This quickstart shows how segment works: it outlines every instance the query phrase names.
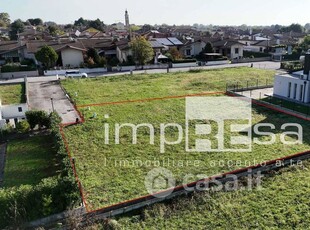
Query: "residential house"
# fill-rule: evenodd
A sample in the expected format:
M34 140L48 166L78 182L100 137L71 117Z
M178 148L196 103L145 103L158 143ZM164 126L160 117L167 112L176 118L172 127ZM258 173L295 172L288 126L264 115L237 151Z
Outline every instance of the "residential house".
M269 40L265 40L259 41L253 40L255 41L238 41L244 44L244 51L249 51L254 52L263 53L267 52L269 47L270 47L270 42Z
M171 35L176 37L189 36L199 36L200 34L200 32L195 29L191 27L179 27L171 29Z
M275 76L274 85L274 97L276 97L296 102L301 103L310 104L310 54L306 54L305 59L305 66L303 71L299 71L291 74L279 74Z
M130 48L129 40L127 39L126 39L116 42L116 53L118 60L122 63L127 62L128 60L128 56L132 56L132 52Z
M206 42L200 39L195 41L194 39L190 39L192 40L187 40L184 45L180 48L180 51L184 57L189 58L195 57L197 55L203 50L206 45Z
M22 50L23 47L25 47L25 43L21 41L0 41L0 65L2 62L2 64L9 61L10 62L20 62L24 57Z
M220 40L212 43L213 46L216 53L219 53L231 59L236 59L243 58L243 47L244 45L236 40Z
M166 50L168 50L174 47L175 48L179 49L179 48L184 45L183 44L180 40L175 37L169 37L165 38L154 38L150 40L155 40L155 41L163 46L164 46L165 51Z
M25 57L33 58L35 61L35 53L39 50L44 46L46 45L51 47L57 52L59 57L57 61L57 65L59 66L70 67L79 67L82 62L83 64L84 60L84 55L87 50L86 49L84 45L79 40L75 39L61 40L56 41L28 41L26 44Z

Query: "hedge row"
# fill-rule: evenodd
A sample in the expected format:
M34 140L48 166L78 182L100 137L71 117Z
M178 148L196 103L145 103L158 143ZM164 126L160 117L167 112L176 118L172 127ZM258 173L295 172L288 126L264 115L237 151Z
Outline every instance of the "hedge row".
M302 63L301 63L298 61L289 61L285 62L281 62L281 67L279 68L284 69L288 71L298 71L303 69L303 67Z
M44 179L37 185L32 186L30 185L25 185L18 187L0 189L0 227L1 229L8 226L15 228L25 222L48 216L52 214L61 212L69 208L73 208L80 201L80 197L77 184L74 177L73 172L59 129L59 124L60 120L57 114L51 114L51 133L53 137L53 141L57 150L57 155L62 167L59 175Z
M265 53L256 52L248 51L244 51L243 53L243 57L246 58L260 58L267 57L271 57L271 54Z
M28 66L12 65L5 65L1 67L1 71L2 73L17 72L29 71L33 71L37 70L37 68L33 66Z
M192 63L198 61L195 59L183 59L179 60L174 60L173 63Z

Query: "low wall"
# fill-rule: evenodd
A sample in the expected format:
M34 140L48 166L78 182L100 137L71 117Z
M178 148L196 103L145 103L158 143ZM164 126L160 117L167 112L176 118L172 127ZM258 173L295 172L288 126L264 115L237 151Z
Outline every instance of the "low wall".
M22 78L26 77L24 76L30 77L34 77L39 76L39 75L38 71L24 71L22 72L13 72L5 73L1 73L0 78L3 79Z
M25 99L28 106L29 108L29 88L28 79L25 75L24 79L25 89Z
M61 70L50 70L44 71L44 76L56 76L57 74L60 75L65 75L66 73L66 71L71 71L75 70L85 73L100 73L107 72L107 68L91 68L93 69L85 68L80 68L78 69L72 69L68 70L70 69L65 70L67 69Z
M232 63L243 63L258 62L266 61L270 61L273 59L270 57L264 57L260 58L250 58L240 59L236 59L232 60Z
M210 61L206 62L205 66L206 64L206 66L219 65L229 64L231 62L228 60L224 60L220 61Z
M198 66L196 62L190 62L186 63L173 63L172 66L174 68L190 67L194 67Z

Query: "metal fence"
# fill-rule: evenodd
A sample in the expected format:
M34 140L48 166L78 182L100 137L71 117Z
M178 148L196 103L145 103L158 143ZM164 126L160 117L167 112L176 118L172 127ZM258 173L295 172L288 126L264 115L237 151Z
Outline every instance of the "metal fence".
M258 89L267 88L273 87L273 81L272 81L268 79L264 80L260 79L256 79L256 80L243 81L239 81L228 83L226 85L226 91L238 92L252 90Z

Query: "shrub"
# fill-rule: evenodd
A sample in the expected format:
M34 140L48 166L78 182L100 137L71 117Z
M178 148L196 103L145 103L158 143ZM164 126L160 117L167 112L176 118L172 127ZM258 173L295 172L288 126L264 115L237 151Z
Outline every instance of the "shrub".
M243 53L243 57L246 58L260 58L267 57L271 57L271 55L267 53L256 52L248 51L244 51Z
M18 133L26 133L30 130L30 126L28 122L26 121L21 121L16 124L16 129Z
M10 64L3 65L1 68L1 72L5 73L12 72L28 71L32 71L36 70L36 67L32 65L28 66L22 66L18 63L8 63Z
M26 113L26 117L31 129L34 129L38 124L39 128L45 127L48 128L50 127L50 118L48 114L44 111L41 111L33 110L31 111L27 111Z

